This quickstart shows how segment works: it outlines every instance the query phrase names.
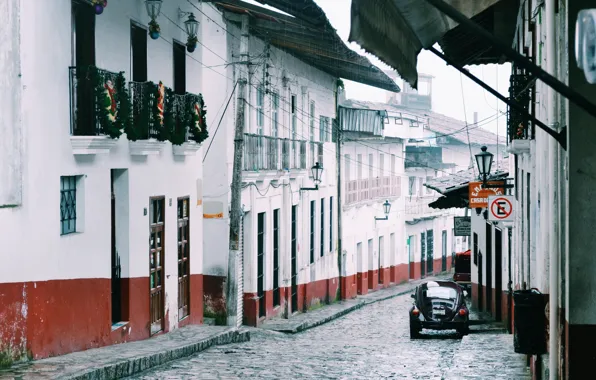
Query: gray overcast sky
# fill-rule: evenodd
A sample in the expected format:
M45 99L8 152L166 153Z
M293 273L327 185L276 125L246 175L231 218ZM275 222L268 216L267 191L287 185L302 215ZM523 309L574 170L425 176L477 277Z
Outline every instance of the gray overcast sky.
M500 113L506 112L506 106L470 80L460 74L456 69L449 67L439 58L426 50L419 55L418 66L418 72L433 75L432 94L433 110L442 114L472 123L474 112L478 112L478 120L489 120L483 127L502 136L506 136L506 115ZM350 48L367 57L376 65L383 69L390 69L373 56L366 53L355 43L348 44L347 40L350 28L350 0L314 0L324 10L328 18L340 37L346 42ZM489 65L468 67L470 71L503 94L507 96L509 83L510 64L503 65ZM383 102L386 98L386 91L350 81L345 81L348 98L377 101ZM245 1L262 6L253 0ZM397 82L402 87L401 79ZM503 138L499 143L506 143Z

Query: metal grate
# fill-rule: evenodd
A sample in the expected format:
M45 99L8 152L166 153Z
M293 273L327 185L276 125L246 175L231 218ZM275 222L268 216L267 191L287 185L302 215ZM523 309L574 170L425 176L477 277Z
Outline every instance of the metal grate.
M518 103L527 112L529 108L531 96L530 88L532 79L525 71L514 67L510 78L510 89L509 87L510 98ZM508 128L509 140L518 139L527 139L532 137L529 128L529 122L525 113L509 106L508 107Z
M76 232L76 176L61 176L60 195L60 215L61 235L69 234Z
M70 95L71 129L71 135L87 136L104 135L106 130L97 116L99 107L104 107L103 103L104 99L98 99L96 95L108 90L113 92L117 98L116 85L118 74L100 69L94 66L69 67Z

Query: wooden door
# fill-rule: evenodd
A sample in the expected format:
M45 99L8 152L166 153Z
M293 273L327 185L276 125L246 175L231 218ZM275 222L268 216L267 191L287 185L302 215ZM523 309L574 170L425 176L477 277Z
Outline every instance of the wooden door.
M164 311L165 307L164 302L165 296L164 281L165 271L164 262L165 254L164 243L165 237L164 233L165 225L164 211L165 201L164 197L150 198L150 245L149 249L150 261L150 333L152 335L164 330Z

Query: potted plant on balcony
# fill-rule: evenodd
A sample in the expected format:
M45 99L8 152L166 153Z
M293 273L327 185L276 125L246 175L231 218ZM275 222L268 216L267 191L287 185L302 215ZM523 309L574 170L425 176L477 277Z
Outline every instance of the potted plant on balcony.
M179 125L181 126L172 135L171 141L173 145L173 150L175 155L187 155L196 153L200 147L202 142L208 137L206 118L206 109L202 95L186 94L186 99L183 116L181 116Z

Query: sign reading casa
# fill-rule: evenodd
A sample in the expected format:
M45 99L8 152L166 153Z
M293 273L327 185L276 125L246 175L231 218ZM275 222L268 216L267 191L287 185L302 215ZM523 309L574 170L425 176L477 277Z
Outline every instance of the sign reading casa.
M484 208L488 207L488 197L496 195L503 195L503 188L482 188L482 182L469 182L469 208ZM499 182L486 182L489 184L497 185L502 184Z

